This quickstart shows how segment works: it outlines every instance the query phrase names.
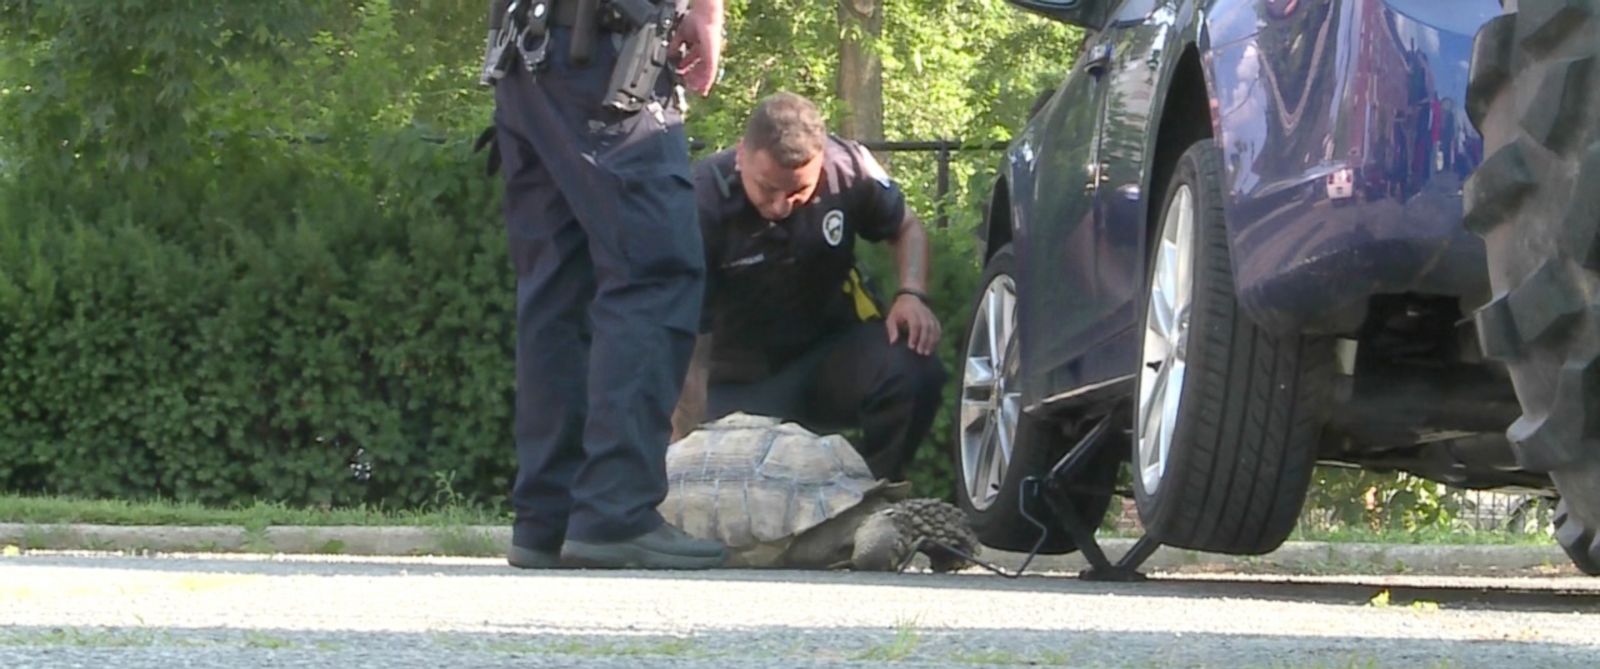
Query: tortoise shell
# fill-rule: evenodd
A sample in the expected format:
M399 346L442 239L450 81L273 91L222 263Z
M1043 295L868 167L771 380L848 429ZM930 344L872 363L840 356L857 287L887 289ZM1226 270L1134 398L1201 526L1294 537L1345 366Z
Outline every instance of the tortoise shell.
M775 418L736 413L703 426L669 447L666 459L669 493L658 508L667 521L694 536L717 539L733 550L790 539L854 507L883 487L854 448L840 435L819 436L794 423L785 423Z

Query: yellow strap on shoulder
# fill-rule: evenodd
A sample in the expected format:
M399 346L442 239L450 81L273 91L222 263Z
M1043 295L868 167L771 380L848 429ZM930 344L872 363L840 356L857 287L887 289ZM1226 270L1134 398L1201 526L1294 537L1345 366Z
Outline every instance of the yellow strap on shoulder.
M851 268L849 276L843 285L843 292L852 296L856 314L861 321L867 321L880 318L881 313L877 305L865 288L860 275L856 268Z

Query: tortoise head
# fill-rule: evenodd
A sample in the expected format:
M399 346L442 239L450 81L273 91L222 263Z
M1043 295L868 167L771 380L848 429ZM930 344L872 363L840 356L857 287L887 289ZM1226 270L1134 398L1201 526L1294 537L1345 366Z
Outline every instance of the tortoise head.
M854 569L866 571L893 571L915 550L928 555L932 570L936 572L958 571L973 565L966 556L976 556L982 549L965 515L959 508L937 499L922 498L898 501L868 516L857 530L851 563Z

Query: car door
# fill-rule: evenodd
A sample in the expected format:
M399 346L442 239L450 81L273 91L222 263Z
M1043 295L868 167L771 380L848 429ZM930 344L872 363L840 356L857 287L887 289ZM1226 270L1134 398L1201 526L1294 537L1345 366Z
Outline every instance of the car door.
M1145 241L1151 199L1161 197L1160 184L1145 185L1151 178L1149 149L1155 144L1154 106L1164 71L1164 52L1170 45L1181 0L1126 0L1111 13L1105 32L1102 118L1097 128L1098 147L1094 154L1097 189L1092 232L1085 235L1083 261L1089 264L1079 289L1081 306L1074 318L1085 323L1081 340L1067 343L1068 348L1079 352L1080 362L1069 361L1054 385L1063 390L1106 387L1122 381L1131 383L1135 372L1144 281L1147 268Z
M1104 100L1103 76L1111 39L1104 31L1091 35L1062 87L1038 114L1036 130L1012 160L1033 162L1019 167L1032 178L1018 182L1027 190L1012 195L1020 200L1022 216L1016 235L1019 310L1017 316L1023 366L1024 405L1032 405L1074 384L1075 376L1064 367L1083 353L1083 341L1094 338L1092 291L1085 288L1094 282L1096 234L1094 202L1098 187L1098 138Z

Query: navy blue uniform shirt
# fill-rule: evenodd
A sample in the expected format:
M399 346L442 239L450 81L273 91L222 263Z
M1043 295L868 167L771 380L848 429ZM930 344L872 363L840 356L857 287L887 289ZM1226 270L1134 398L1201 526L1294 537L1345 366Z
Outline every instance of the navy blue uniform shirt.
M733 148L697 161L693 170L707 270L706 294L700 332L715 332L712 377L766 375L844 326L878 316L876 304L864 292L855 269L854 247L858 238L874 242L895 238L906 213L903 193L862 145L830 135L825 143L822 173L812 199L781 221L766 221L745 195L736 167Z

